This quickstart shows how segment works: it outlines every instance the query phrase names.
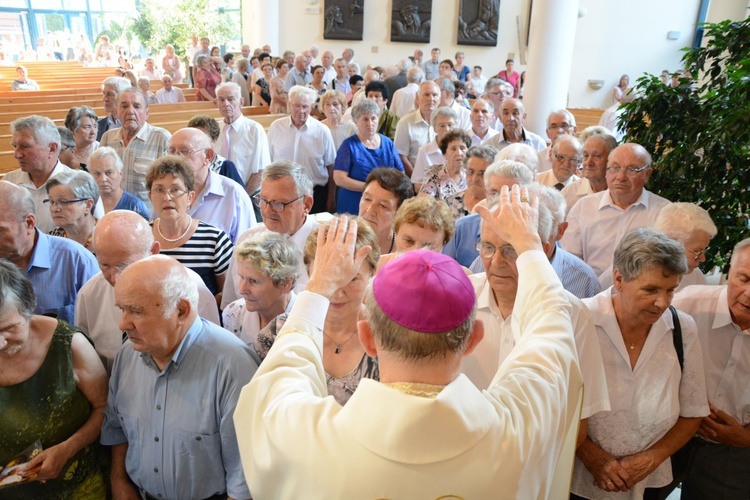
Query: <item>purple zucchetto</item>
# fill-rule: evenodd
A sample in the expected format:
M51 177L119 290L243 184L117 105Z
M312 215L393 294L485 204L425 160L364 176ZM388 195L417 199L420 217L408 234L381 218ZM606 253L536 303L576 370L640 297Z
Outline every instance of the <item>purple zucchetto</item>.
M401 326L415 331L427 333L437 333L451 330L463 324L472 312L476 300L473 286L461 266L452 258L445 255L427 250L415 250L407 253L392 261L379 270L373 282L373 295L378 305L385 315Z

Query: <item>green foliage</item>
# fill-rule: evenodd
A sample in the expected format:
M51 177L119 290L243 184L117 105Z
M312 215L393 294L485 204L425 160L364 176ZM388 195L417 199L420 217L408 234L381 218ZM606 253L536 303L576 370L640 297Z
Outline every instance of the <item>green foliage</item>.
M220 45L233 38L233 34L239 32L239 15L231 16L223 14L224 1L216 0L179 0L169 3L167 8L162 0L141 0L138 4L138 15L129 27L129 31L140 41L143 46L153 52L161 51L168 44L172 44L178 56L183 56L193 34L200 37L207 36L211 41L212 45Z
M682 62L698 81L682 78L678 87L666 87L655 75L645 75L637 80L638 98L625 106L622 122L627 131L626 140L639 143L652 153L655 165L650 184L651 190L672 201L693 202L708 210L719 232L712 242L704 268L709 269L717 264L726 270L733 245L750 235L750 122L750 17L740 22L724 21L720 23L704 25L707 42L705 47L686 51Z

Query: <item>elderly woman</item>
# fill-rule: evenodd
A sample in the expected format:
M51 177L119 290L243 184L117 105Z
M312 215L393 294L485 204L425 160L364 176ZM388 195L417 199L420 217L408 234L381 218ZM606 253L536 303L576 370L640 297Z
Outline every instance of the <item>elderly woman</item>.
M143 93L147 98L149 104L155 104L157 103L155 94L150 90L150 81L148 77L142 76L138 78L138 87Z
M204 55L199 55L196 60L196 66L197 68L195 80L195 87L197 88L196 101L213 101L216 105L216 88L221 82L221 76L212 63L211 58Z
M453 130L445 135L438 143L445 160L444 165L433 165L426 172L425 182L421 187L419 196L431 196L439 200L445 200L456 193L466 189L466 173L464 167L464 161L467 151L471 145L471 138L467 133L461 130Z
M287 96L284 90L285 80L291 66L283 59L279 59L276 64L277 75L271 79L269 86L270 86L271 103L270 114L283 114L287 113Z
M489 165L493 163L494 158L497 154L497 150L493 147L488 145L481 145L469 148L466 153L465 162L465 166L467 189L452 194L445 200L455 220L470 214L478 203L486 197L484 174Z
M342 122L342 118L347 108L346 96L341 91L335 90L329 90L320 97L320 107L326 117L321 123L325 124L330 129L336 150L338 150L345 139L356 133L357 129L355 124L351 122Z
M447 206L431 197L415 197L407 200L403 203L396 214L393 223L395 234L395 251L380 256L378 270L398 256L410 251L424 249L440 252L452 237L455 232L455 222Z
M708 212L695 204L678 202L670 204L662 208L654 224L654 229L679 242L684 245L688 269L676 291L680 290L689 285L706 285L706 278L698 266L705 261L710 242L717 233L717 229Z
M82 171L65 171L51 178L46 185L46 189L48 196L44 201L49 207L54 224L59 227L49 232L52 235L72 239L94 253L92 242L94 228L98 220L93 214L94 207L99 199L99 190L94 179L89 173Z
M98 187L105 213L115 210L131 210L149 220L149 212L144 202L132 194L124 190L121 186L123 163L119 155L112 147L100 147L89 156L90 173Z
M468 66L464 65L465 52L459 51L455 55L455 64L453 68L454 76L450 79L452 80L456 79L462 82L466 82L471 80L471 70Z
M36 305L36 297L31 284L21 269L5 260L0 260L0 423L0 463L4 466L23 450L40 439L44 448L28 465L20 467L28 480L2 489L4 498L25 499L70 498L105 499L107 487L103 473L104 453L98 442L107 396L107 373L90 341L76 328L55 318L33 315Z
M345 139L338 151L334 167L334 181L339 188L337 202L337 208L340 213L358 214L360 200L367 175L374 169L380 167L388 167L403 171L403 165L392 141L384 135L377 133L380 110L379 106L373 101L365 98L356 103L352 110L352 116L358 132L349 138Z
M202 279L209 290L220 300L220 293L223 288L233 249L232 243L224 231L191 217L188 213L188 208L195 198L193 169L182 157L166 155L153 162L146 176L146 185L156 218L151 223L154 238L160 243L161 253L174 258L197 273Z
M293 291L298 275L299 261L296 248L288 236L273 232L264 232L243 241L235 250L236 272L239 279L238 291L244 297L229 304L223 311L223 324L226 329L234 333L247 344L255 343L260 331L279 315L290 312L297 296Z
M650 228L642 227L630 231L621 240L614 254L614 287L583 301L592 314L606 374L611 410L597 413L588 419L587 436L579 448L573 477L571 498L658 498L659 489L672 481L669 457L682 447L696 431L702 418L709 414L706 392L702 355L695 324L691 317L669 308L674 292L687 268L683 245Z
M365 181L363 193L359 205L359 213L361 218L365 220L377 236L379 247L384 253L392 253L395 248L396 235L393 226L393 220L397 211L406 200L415 196L413 185L407 176L402 172L389 168L376 168L369 173Z
M379 380L378 360L368 356L359 341L357 333L357 323L364 310L363 301L366 288L375 270L380 255L375 234L363 220L358 218L356 222L358 227L355 252L366 246L370 246L371 250L364 260L356 277L349 284L333 293L327 313L323 330L323 365L326 375L328 391L340 405L345 405L356 389L362 377ZM259 334L255 349L259 356L264 359L288 316L284 314L275 319ZM319 226L307 238L304 250L304 261L311 273L315 263L315 254L317 247ZM325 230L331 222L325 222L321 225Z
M263 77L258 79L254 84L254 96L256 105L261 106L270 106L272 99L270 93L270 82L273 77L273 67L271 63L267 62L260 67L263 73Z
M419 148L412 175L411 177L416 186L417 192L424 182L425 174L428 168L434 165L440 165L446 162L438 145L439 140L456 127L458 120L457 112L450 107L444 106L434 110L430 119L430 124L436 135L434 139Z
M170 44L167 44L165 48L165 55L162 59L162 68L165 74L170 76L175 84L181 83L183 78L180 69L180 59L175 53L174 47Z
M72 150L72 161L67 166L79 170L87 170L88 159L90 154L99 147L99 143L96 139L98 130L98 118L93 109L88 106L70 108L65 120L65 127L72 132L75 143L75 147Z
M247 79L247 75L250 66L249 61L245 58L239 58L236 62L236 70L232 75L231 80L240 87L244 105L250 105L251 101Z

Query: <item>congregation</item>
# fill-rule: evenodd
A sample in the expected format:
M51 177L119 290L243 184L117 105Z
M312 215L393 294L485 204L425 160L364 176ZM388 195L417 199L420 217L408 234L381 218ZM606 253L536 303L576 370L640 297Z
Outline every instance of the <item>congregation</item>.
M445 60L436 46L426 58L419 48L388 68L365 66L348 47L339 58L314 46L276 57L269 46L221 55L208 38L193 36L184 61L167 45L164 56L147 57L137 74L127 59L100 86L105 117L85 105L70 108L62 128L41 114L20 117L10 125L17 168L0 179L0 481L2 498L244 499L253 498L598 498L665 499L679 484L683 499L749 498L750 479L750 238L736 242L725 283L713 284L700 268L717 230L706 207L661 197L646 188L655 166L646 147L623 141L615 125L580 128L569 109L549 109L544 137L526 128L525 73L515 72L513 59L490 71L466 64L463 51ZM198 112L173 132L149 123L150 105L204 101L221 119ZM38 438L45 448L12 473L2 468ZM626 74L613 90L614 110L633 96ZM103 36L88 60L111 60L115 52ZM266 127L243 111L260 106L276 118ZM39 89L21 65L17 77L31 91Z

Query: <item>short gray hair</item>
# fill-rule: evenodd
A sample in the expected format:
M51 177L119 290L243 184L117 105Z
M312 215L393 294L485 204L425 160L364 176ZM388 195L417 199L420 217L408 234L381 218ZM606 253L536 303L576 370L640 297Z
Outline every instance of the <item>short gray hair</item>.
M225 88L230 88L232 95L236 98L241 98L241 90L240 86L236 83L232 81L228 81L221 84L216 87L215 91L217 95L219 91ZM244 103L247 104L249 103Z
M115 76L111 76L103 80L101 87L101 91L104 92L106 86L113 86L118 94L124 90L132 86L130 80L122 77Z
M8 312L14 307L21 316L28 320L33 314L36 307L37 301L32 284L24 273L19 267L5 259L0 259L0 315Z
M296 187L298 196L313 196L313 182L306 168L295 162L287 160L279 160L264 168L262 172L262 180L270 179L277 180L287 176L291 177Z
M639 227L631 230L625 234L615 250L613 268L618 270L626 281L631 281L637 278L643 271L651 269L659 269L669 275L683 275L688 269L684 246L680 243L649 227Z
M351 114L354 121L356 121L362 116L366 114L372 114L379 118L381 112L380 107L371 99L367 98L363 98L353 105Z
M436 79L435 82L438 86L441 92L444 91L449 91L452 97L455 93L455 86L451 80L447 78L442 77Z
M159 283L160 287L160 295L164 302L163 311L164 318L167 318L173 314L178 305L180 300L184 299L189 302L193 310L198 310L199 298L197 285L190 276L185 267L181 266L173 266L163 280Z
M210 58L204 54L203 54L196 56L195 63L195 67L198 68L202 65L205 60L209 60Z
M0 180L0 206L13 214L18 222L24 222L28 214L32 214L36 217L36 206L33 198L29 190L14 184L8 181L4 181Z
M478 103L485 103L491 112L494 112L494 104L490 101L481 97L477 97L474 101L472 105L472 109Z
M111 160L118 171L122 172L124 165L122 160L116 150L110 147L106 146L101 146L98 148L89 155L89 167L91 162L95 160L102 160L107 159Z
M316 91L310 88L299 85L295 85L290 88L288 95L288 100L291 104L292 99L303 99L311 105L316 101L317 95Z
M488 145L480 145L478 146L474 146L468 149L466 153L466 162L468 162L468 159L473 157L481 159L485 161L490 164L494 163L494 159L497 154L497 149L492 146Z
M512 85L509 83L497 77L493 77L488 80L485 86L485 93L488 93L493 87L498 86L503 87L508 86L512 89Z
M746 248L750 248L750 238L745 238L736 244L733 249L730 261L730 267L734 262L738 254Z
M412 66L407 72L406 77L408 83L414 83L419 84L424 81L425 75L424 71L418 66Z
M57 126L57 128L61 138L61 150L65 148L74 148L76 145L71 130L65 127L61 126Z
M93 120L97 126L98 117L92 108L88 106L72 107L65 118L65 127L69 129L70 131L75 133L81 125L82 118L87 117Z
M591 137L597 135L608 135L613 137L611 133L611 130L599 125L592 126L586 127L583 131L578 134L578 138L585 143L586 140ZM614 149L617 144L615 138L615 146L609 149Z
M400 60L396 65L400 73L401 72L406 71L412 68L413 64L409 58L407 58Z
M531 146L520 143L514 143L500 150L495 159L496 161L501 160L511 160L522 163L530 169L533 175L537 173L539 163L538 154Z
M98 202L100 194L99 189L93 177L88 172L82 171L66 171L58 174L50 179L46 185L46 190L48 194L53 187L60 186L67 186L74 198L79 199L93 199L94 205Z
M566 211L566 202L561 192L552 187L536 184L532 184L529 193L530 198L535 195L539 198L539 204L545 206L550 214L550 220L548 228L545 221L544 235L542 231L541 212L540 213L540 236L543 242L555 243L558 230L561 224L565 221Z
M446 106L442 106L435 109L431 115L430 120L430 124L434 129L438 118L445 117L451 118L457 125L458 120L458 116L457 112L450 107Z
M128 93L136 93L142 97L144 103L144 107L147 109L149 106L149 100L147 95L142 90L137 87L132 86L122 91L118 95L118 103L119 105L119 100L122 95Z
M515 180L520 186L528 186L534 183L534 173L524 164L516 161L508 160L501 160L493 163L486 169L484 177L485 181L485 186L488 187L488 182L490 178L494 176L502 178L511 179Z
M584 142L584 148L586 142L590 139L598 139L603 141L608 150L607 154L609 155L610 152L617 147L617 141L614 136L613 137L608 129L605 133L593 133L588 135L584 138L582 133L579 137L580 140Z
M18 118L11 123L11 134L25 130L30 130L34 136L36 142L40 145L47 146L53 143L57 144L58 151L61 146L61 138L57 127L53 121L49 118L37 115L32 115L27 117Z
M568 109L562 108L557 109L553 109L548 115L546 122L547 127L549 127L551 117L556 114L560 114L564 115L569 124L573 127L577 127L575 117Z
M254 266L269 278L277 288L290 283L294 286L299 276L299 259L296 247L290 240L289 236L273 232L265 232L242 241L234 250L234 255L237 263L245 263Z
M675 202L667 205L661 209L653 227L667 236L683 243L690 238L693 233L697 231L702 231L707 233L711 239L717 234L717 229L710 216L706 210L695 204L682 202Z

